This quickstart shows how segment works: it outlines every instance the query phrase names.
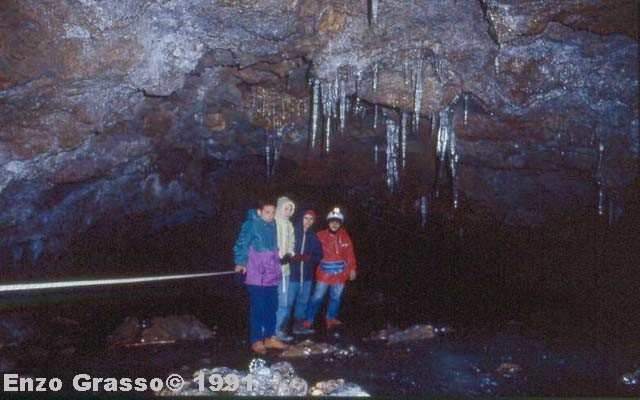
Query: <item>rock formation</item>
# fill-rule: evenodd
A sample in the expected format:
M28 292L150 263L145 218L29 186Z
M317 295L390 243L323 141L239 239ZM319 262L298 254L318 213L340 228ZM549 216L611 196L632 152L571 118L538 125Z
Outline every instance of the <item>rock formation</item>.
M0 236L0 263L18 268L37 263L43 256L62 253L72 240L98 224L120 225L127 217L144 215L150 229L215 214L219 177L227 162L265 153L265 141L271 136L270 157L297 160L342 148L354 156L343 160L354 181L379 175L362 166L361 154L373 155L373 143L379 144L383 158L387 140L397 138L397 145L389 146L387 168L424 170L420 184L454 199L452 205L486 220L515 225L532 225L594 213L614 221L624 217L626 192L638 175L638 2L631 0L522 1L515 3L498 0L381 0L373 10L368 1L335 0L185 1L129 0L110 2L95 0L7 0L0 5ZM384 127L383 116L397 125L397 130ZM400 176L400 188L412 185Z

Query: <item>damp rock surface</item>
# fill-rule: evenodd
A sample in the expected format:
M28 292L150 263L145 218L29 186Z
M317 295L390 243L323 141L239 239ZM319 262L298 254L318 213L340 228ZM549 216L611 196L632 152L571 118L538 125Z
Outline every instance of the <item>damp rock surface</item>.
M109 340L113 346L122 346L138 344L147 344L173 342L180 340L204 340L212 338L214 335L213 331L199 321L193 316L186 315L177 316L157 317L141 320L134 317L127 317L123 323L117 327L115 331L110 335Z
M280 357L287 358L297 358L321 355L326 355L336 353L339 349L335 346L330 344L324 343L316 343L312 341L307 339L299 343L291 345L285 350L280 354Z

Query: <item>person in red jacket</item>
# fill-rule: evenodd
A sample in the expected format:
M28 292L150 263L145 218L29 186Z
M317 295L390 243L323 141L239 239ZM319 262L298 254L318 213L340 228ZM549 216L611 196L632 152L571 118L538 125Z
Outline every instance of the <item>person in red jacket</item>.
M315 274L316 286L307 311L307 317L302 326L311 334L314 320L326 293L329 292L329 300L325 319L328 330L343 323L337 319L343 290L347 280L353 281L356 277L357 265L352 242L348 234L343 228L344 217L339 208L335 208L327 216L328 228L316 234L322 245L323 255Z

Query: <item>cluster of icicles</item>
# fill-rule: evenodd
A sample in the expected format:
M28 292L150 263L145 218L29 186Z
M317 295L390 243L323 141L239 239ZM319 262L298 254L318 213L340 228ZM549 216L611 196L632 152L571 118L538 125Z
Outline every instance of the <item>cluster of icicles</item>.
M344 132L350 112L356 118L364 119L370 107L360 100L358 95L365 75L371 78L371 91L375 94L378 89L378 77L382 66L376 62L369 71L356 71L350 66L339 67L334 78L329 80L312 77L309 81L311 88L311 100L294 98L275 91L257 88L252 91L251 110L255 118L262 118L268 126L264 146L268 177L273 176L279 159L283 133L288 128L307 118L311 120L309 144L312 149L319 148L327 154L331 152L333 131ZM377 104L373 105L373 128L377 129L380 122L386 131L386 180L389 190L393 192L399 188L399 171L407 167L407 143L409 134L417 135L420 129L425 51L421 49L410 49L398 53L391 61L396 65L401 65L404 83L413 93L413 110L399 109L399 121L393 120L388 108L381 109ZM448 169L454 209L458 207L457 165L459 158L456 148L455 132L453 128L453 108L462 97L457 96L448 108L430 117L432 121L431 132L437 134L436 152L438 161L438 175L436 183L436 195L439 195L439 188L446 178ZM439 80L445 80L443 60L434 53L430 57L435 72ZM464 121L466 125L468 96L464 94ZM378 162L379 148L375 145L374 162ZM348 94L355 92L354 97ZM312 105L309 113L308 105Z
M321 145L326 154L331 151L333 120L337 119L337 130L344 133L348 114L352 111L354 116L363 119L367 110L357 95L362 83L363 71L352 72L349 68L339 67L335 77L330 81L312 78L309 83L312 91L310 144L312 148ZM407 138L411 131L414 135L420 131L421 109L423 93L423 51L416 49L400 52L400 60L405 85L411 86L413 94L413 110L399 109L400 118L398 122L386 114L382 119L386 131L386 180L389 190L393 192L399 188L399 170L407 168ZM459 160L453 123L454 109L462 97L464 104L464 124L468 119L468 105L469 97L466 93L461 96L457 96L447 108L430 117L432 122L431 132L437 134L436 151L438 163L438 171L436 185L436 196L439 196L439 188L446 178L448 169L452 194L453 207L458 208L459 202L457 178L457 165ZM434 54L432 58L434 69L439 80L445 79L442 59ZM374 94L378 89L378 77L381 65L375 63L371 70L371 89ZM380 116L379 106L374 104L372 128L377 129ZM347 87L355 88L355 102L347 95ZM374 148L374 162L378 164L379 150L377 144Z
M287 95L275 90L266 89L261 87L252 87L251 98L251 114L255 119L260 120L266 125L265 145L266 173L268 178L274 176L280 155L283 134L286 127L293 125L306 119L308 114L308 103L307 99L301 99Z

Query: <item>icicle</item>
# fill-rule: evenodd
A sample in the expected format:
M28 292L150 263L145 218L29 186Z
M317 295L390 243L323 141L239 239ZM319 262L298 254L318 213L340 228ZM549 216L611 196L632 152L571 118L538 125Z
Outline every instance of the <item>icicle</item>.
M439 119L440 121L438 135L438 159L442 165L443 164L446 156L446 148L448 141L448 136L449 132L448 129L449 121L448 123L449 116L446 109L440 112Z
M456 139L454 126L452 120L449 135L449 157L451 178L452 200L453 208L456 209L458 208L458 197L457 174L457 165L459 157L456 146Z
M331 124L331 116L332 115L328 114L325 117L325 150L327 154L330 152L330 144Z
M378 153L379 149L378 148L378 144L374 145L374 162L376 166L378 163Z
M377 103L374 107L374 114L373 125L373 129L375 129L377 128L378 114L378 106Z
M415 73L415 77L414 82L415 82L414 101L414 108L413 112L414 114L413 129L415 133L419 133L419 127L421 107L422 97L423 93L422 82L422 59L418 63Z
M404 85L408 85L409 83L410 76L409 65L409 59L405 57L403 61L403 69Z
M276 136L274 139L274 153L272 169L272 176L275 175L277 165L278 165L279 160L281 151L282 143L282 139L284 132L284 123L283 126L277 131Z
M387 157L386 169L387 177L387 184L390 191L393 192L396 190L398 182L398 169L397 165L398 147L398 128L396 124L393 120L386 121L387 143L386 155Z
M401 122L402 148L402 168L405 169L407 162L407 124L408 114L407 110L403 109L402 112Z
M335 83L331 84L327 82L323 82L321 86L321 95L322 99L323 109L325 120L325 151L329 154L330 148L331 124L332 120L332 116L335 115L336 109L336 101L335 101L337 89Z
M271 177L271 135L269 132L266 137L265 149L266 167L266 173L267 177Z
M344 133L345 127L346 115L347 111L346 90L345 86L347 81L341 76L337 84L338 86L340 106L339 110L340 126L340 131Z
M420 204L421 224L422 229L426 226L428 213L428 203L427 196L422 195L420 200Z
M494 69L497 77L498 76L500 75L500 53L501 47L499 43L498 46L496 54L494 58Z
M376 63L373 68L373 78L372 87L373 93L375 93L377 89L378 83L378 77L379 65Z
M378 0L369 0L369 25L375 27L377 24L378 8L379 4Z
M446 160L446 151L449 138L449 119L448 110L446 109L439 112L439 125L437 143L436 151L438 166L438 171L436 179L436 197L439 197L439 189L445 176Z
M354 115L357 115L360 111L361 113L361 100L359 94L360 89L361 71L358 70L356 73L355 86L355 90L356 100L354 110Z
M464 93L463 97L464 101L464 125L466 126L468 122L468 103L469 97L468 93Z

